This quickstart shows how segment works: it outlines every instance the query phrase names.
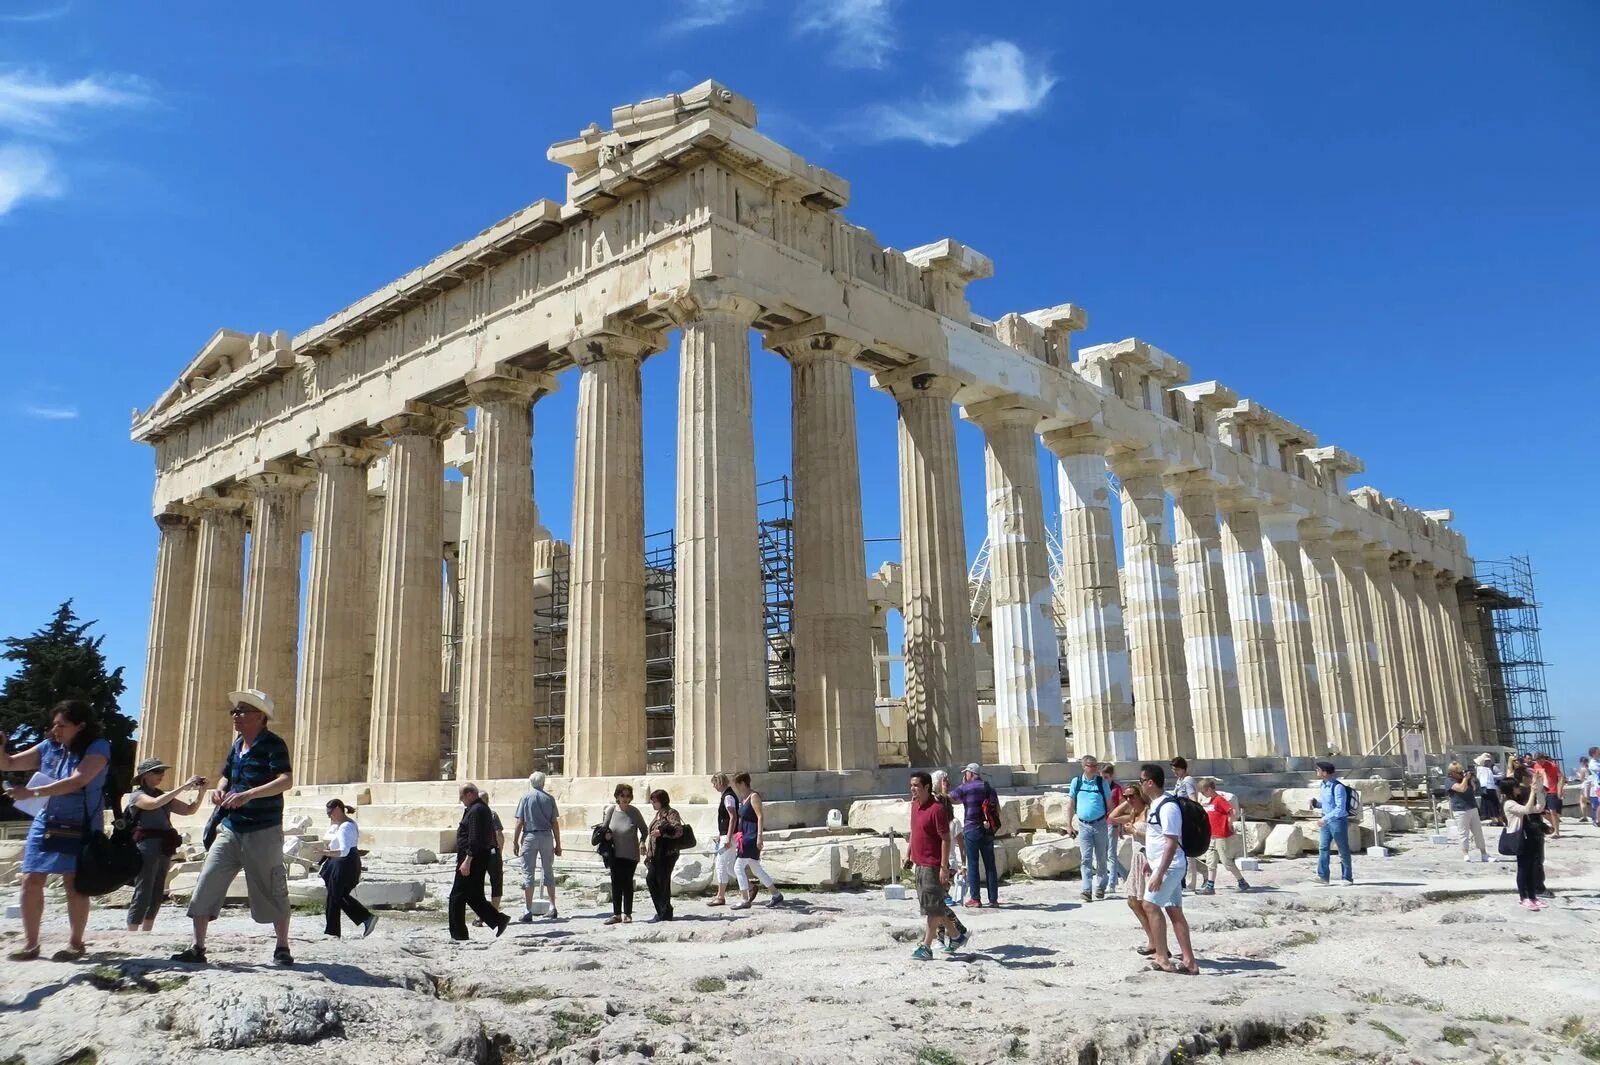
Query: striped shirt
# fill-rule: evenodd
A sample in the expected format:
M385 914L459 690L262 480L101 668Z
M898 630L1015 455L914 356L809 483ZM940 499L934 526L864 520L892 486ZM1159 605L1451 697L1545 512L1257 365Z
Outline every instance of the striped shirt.
M243 751L243 737L236 738L221 773L229 782L228 794L246 791L268 783L290 770L289 752L283 739L269 730L263 729L256 737L248 751ZM283 799L281 794L254 799L226 814L221 824L237 833L282 826L283 816Z

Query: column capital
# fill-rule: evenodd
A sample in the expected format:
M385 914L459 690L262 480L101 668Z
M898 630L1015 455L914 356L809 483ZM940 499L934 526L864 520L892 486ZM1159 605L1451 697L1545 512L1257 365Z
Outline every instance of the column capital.
M1299 537L1304 541L1331 541L1338 533L1337 527L1327 520L1319 517L1300 518L1298 525Z
M391 438L407 436L428 436L440 439L465 426L466 418L461 412L415 400L409 400L400 414L381 420L380 427L384 436Z
M501 364L493 367L470 371L464 378L466 390L473 403L478 405L496 401L524 401L530 404L557 389L557 383L553 376Z
M280 468L267 468L240 478L238 483L255 498L273 490L290 491L302 491L312 485L312 478L300 472L293 466L285 464Z
M1270 539L1281 540L1297 540L1300 535L1299 524L1301 515L1297 512L1268 504L1262 511L1261 520L1263 534Z
M872 375L872 386L888 393L898 401L923 397L936 397L952 401L964 383L935 371L926 362L920 362Z
M1394 553L1392 548L1385 544L1377 543L1362 543L1360 550L1364 559L1370 563L1376 563L1381 562L1387 570L1390 563L1391 557Z
M668 294L658 303L653 303L650 309L666 315L679 329L711 318L730 318L742 320L747 327L761 314L761 307L755 300L720 283L712 282L694 282Z
M1425 560L1417 560L1413 562L1412 567L1414 574L1418 580L1432 579L1437 569L1434 564Z
M1135 452L1121 451L1108 456L1108 463L1113 473L1125 483L1131 480L1143 478L1163 478L1167 469L1165 461L1151 456L1144 452Z
M985 430L1024 426L1031 431L1044 419L1044 415L1028 406L1020 396L1006 395L962 406L962 417Z
M376 459L377 453L371 449L344 442L330 441L312 447L307 454L308 459L318 468L345 466L360 468L366 468Z
M853 361L867 345L867 340L847 322L826 315L813 317L763 334L763 345L797 364L818 359L835 359L848 362Z
M247 500L238 489L230 488L226 489L208 488L184 499L184 505L200 516L226 514L241 514L247 504Z
M668 340L661 332L639 326L618 316L612 315L591 326L576 326L568 339L553 347L561 347L581 367L608 359L641 359L668 348Z
M1059 459L1092 454L1104 457L1110 445L1108 439L1089 423L1084 423L1070 427L1046 431L1041 437L1045 447Z
M1402 551L1392 551L1389 557L1389 563L1391 570L1411 570L1415 559L1410 553Z
M1251 512L1262 513L1267 505L1265 499L1252 495L1249 489L1232 486L1224 486L1219 491L1219 506L1226 512Z
M1209 497L1214 504L1219 490L1219 485L1215 474L1209 470L1182 470L1166 472L1163 477L1164 484L1175 499L1198 497L1204 498Z
M194 509L176 502L165 506L162 511L154 515L155 522L162 531L172 531L192 527L196 517Z

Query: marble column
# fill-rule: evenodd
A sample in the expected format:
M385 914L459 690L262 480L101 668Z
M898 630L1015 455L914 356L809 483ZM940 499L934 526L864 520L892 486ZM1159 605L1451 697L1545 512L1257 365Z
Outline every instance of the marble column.
M1194 751L1195 737L1185 670L1183 637L1173 545L1166 524L1162 462L1132 458L1113 461L1112 466L1120 481L1124 561L1122 587L1131 664L1134 711L1140 758L1161 760Z
M194 516L184 508L176 507L156 516L158 547L152 595L146 668L139 726L138 758L160 757L171 762L179 757L179 742L185 697L185 672L197 549L197 531Z
M228 751L232 733L227 695L236 685L241 626L245 531L242 501L226 497L206 497L192 503L199 511L194 583L191 598L185 668L186 686L177 760L170 778L180 781L195 773L215 779Z
M1432 730L1442 743L1452 745L1464 742L1467 737L1460 723L1460 698L1455 690L1454 679L1443 631L1435 567L1430 563L1421 560L1412 567L1416 590L1415 606L1432 699Z
M674 643L675 772L680 775L702 775L720 770L764 771L768 764L766 654L755 485L749 332L759 308L748 299L713 289L687 295L671 311L681 327L678 421L677 519L675 532L676 604Z
M1406 678L1407 661L1401 639L1394 598L1390 559L1393 552L1386 545L1368 544L1363 547L1363 568L1367 583L1367 597L1372 609L1374 640L1378 648L1382 696L1376 733L1367 736L1369 748L1386 743L1398 722L1414 720L1410 686ZM1391 753L1399 749L1391 744L1388 748Z
M567 776L635 776L646 772L645 574L644 551L641 362L666 344L660 335L618 327L617 331L588 337L568 348L579 368L567 614L564 767ZM680 705L679 727L688 715ZM554 587L553 548L550 583Z
M898 403L901 538L904 596L903 651L909 758L912 766L951 766L979 760L981 747L961 496L951 402L959 384L927 373L901 378L890 388Z
M1345 633L1346 658L1349 665L1358 745L1352 752L1364 754L1373 750L1386 731L1381 659L1373 605L1369 592L1362 545L1358 536L1349 532L1336 532L1331 539L1340 613Z
M1504 744L1511 738L1502 734L1488 675L1489 661L1484 642L1486 638L1492 640L1494 636L1485 633L1485 619L1483 613L1474 603L1471 581L1462 581L1453 589L1455 614L1463 642L1462 647L1467 683L1472 699L1478 736L1488 744Z
M1045 433L1044 442L1057 459L1064 563L1060 580L1075 755L1092 754L1114 764L1132 762L1139 756L1132 700L1132 673L1124 622L1105 457L1106 440L1070 429Z
M238 668L238 687L262 690L274 700L275 715L271 726L293 753L296 749L296 713L297 653L299 642L301 568L301 499L311 479L295 472L265 472L241 480L250 497L250 546Z
M1340 601L1339 581L1329 528L1313 519L1300 522L1300 558L1313 651L1317 670L1327 745L1334 753L1347 756L1361 753L1364 748L1357 716L1351 642Z
M458 413L412 400L405 412L381 423L388 440L385 505L381 548L368 775L373 782L436 780L440 774L443 573L442 552L443 438L465 422Z
M298 702L297 744L294 750L296 779L308 785L356 782L365 778L367 702L363 697L366 652L363 637L371 610L365 594L367 470L374 456L372 452L337 440L321 443L308 454L317 469Z
M1047 612L1052 596L1035 428L1040 415L1026 408L982 405L968 411L985 435L990 598L998 760L1002 764L1028 766L1067 761L1056 627Z
M473 435L472 486L464 498L463 536L466 544L462 606L455 769L460 780L505 779L527 775L533 764L533 676L534 672L532 532L535 521L531 464L532 404L556 388L553 377L504 367L467 377L467 393L477 412Z
M1397 553L1391 559L1391 593L1398 640L1404 665L1404 682L1409 690L1409 705L1412 719L1423 722L1427 735L1427 742L1429 750L1442 750L1448 738L1439 728L1440 719L1435 707L1430 665L1423 637L1416 577L1411 556Z
M1187 681L1195 731L1195 758L1243 758L1245 746L1237 667L1221 554L1216 485L1207 472L1190 472L1167 479L1174 500L1175 552Z
M767 344L787 357L791 365L795 586L793 629L795 692L796 764L799 770L877 769L878 755L870 616L865 578L864 540L852 361L859 344L803 324L767 338Z
M1461 743L1492 742L1483 734L1474 686L1469 669L1457 590L1457 578L1450 570L1439 570L1435 577L1436 617L1446 664L1448 689L1451 693L1454 725Z
M1288 732L1290 754L1302 756L1321 756L1327 753L1328 744L1302 565L1298 515L1281 512L1264 513L1261 520L1264 543L1264 558Z
M1246 499L1229 504L1222 514L1222 536L1223 558L1238 669L1246 751L1249 756L1286 757L1290 752L1287 714L1285 710L1277 642L1272 617L1258 502Z

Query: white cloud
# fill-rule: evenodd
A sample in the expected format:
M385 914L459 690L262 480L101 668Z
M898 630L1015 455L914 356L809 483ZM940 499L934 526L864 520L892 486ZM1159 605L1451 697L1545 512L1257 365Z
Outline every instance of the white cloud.
M953 98L929 95L917 100L871 107L865 120L850 126L855 133L869 141L914 140L933 147L957 146L1010 116L1034 112L1041 107L1057 80L1040 62L1029 58L1013 42L994 41L972 46L961 59L961 92Z
M71 12L73 5L69 2L53 7L27 12L0 14L0 22L9 23L30 23L48 21L63 17Z
M829 59L837 65L853 68L881 69L887 65L889 53L894 50L896 43L891 18L892 0L814 0L809 10L797 25L798 32L834 36L834 45Z
M665 27L668 32L681 33L721 25L731 21L757 6L758 0L681 0L679 6L681 13Z
M71 81L55 82L36 72L24 70L0 71L0 128L35 135L57 132L68 113L116 107L139 106L149 101L149 90L142 80L130 77L109 78L90 76Z
M30 417L47 420L69 420L79 418L79 410L75 407L63 407L32 405L24 406L24 413Z
M0 144L0 218L24 200L51 198L61 195L62 184L52 156L42 148L20 144Z

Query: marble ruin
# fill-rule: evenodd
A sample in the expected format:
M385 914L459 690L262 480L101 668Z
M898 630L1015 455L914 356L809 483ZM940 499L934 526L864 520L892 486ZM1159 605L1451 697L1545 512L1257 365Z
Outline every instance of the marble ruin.
M564 203L540 200L298 335L218 331L131 430L155 451L159 539L142 716L143 744L187 772L212 770L228 739L224 694L239 685L273 693L301 785L519 777L534 768L535 705L552 656L562 677L562 771L568 778L637 777L654 769L646 746L667 743L676 775L770 767L751 379L751 331L791 365L793 388L793 768L802 774L878 770L881 731L900 729L900 764L960 765L990 742L994 763L1037 774L1080 751L1115 760L1366 754L1404 722L1422 722L1431 751L1491 737L1477 625L1464 629L1461 596L1473 566L1448 511L1421 511L1349 481L1360 460L1216 381L1191 383L1189 366L1139 338L1072 350L1087 315L1071 303L984 320L969 309L966 286L992 274L991 260L949 238L897 252L843 217L849 184L760 134L751 102L710 81L681 94L630 105L548 151L569 172ZM643 521L641 365L677 333L680 350L671 651L646 668L653 605ZM860 370L898 405L901 562L866 574L853 379ZM538 522L531 468L540 400L561 386L578 390L571 544L554 543ZM976 644L961 485L956 460L956 416L979 427L986 441L987 570ZM541 645L533 601L559 569L566 607L564 647ZM1060 553L1052 560L1037 451L1040 443L1058 460ZM887 690L887 614L903 615L904 703ZM980 714L979 672L991 678L993 709Z

